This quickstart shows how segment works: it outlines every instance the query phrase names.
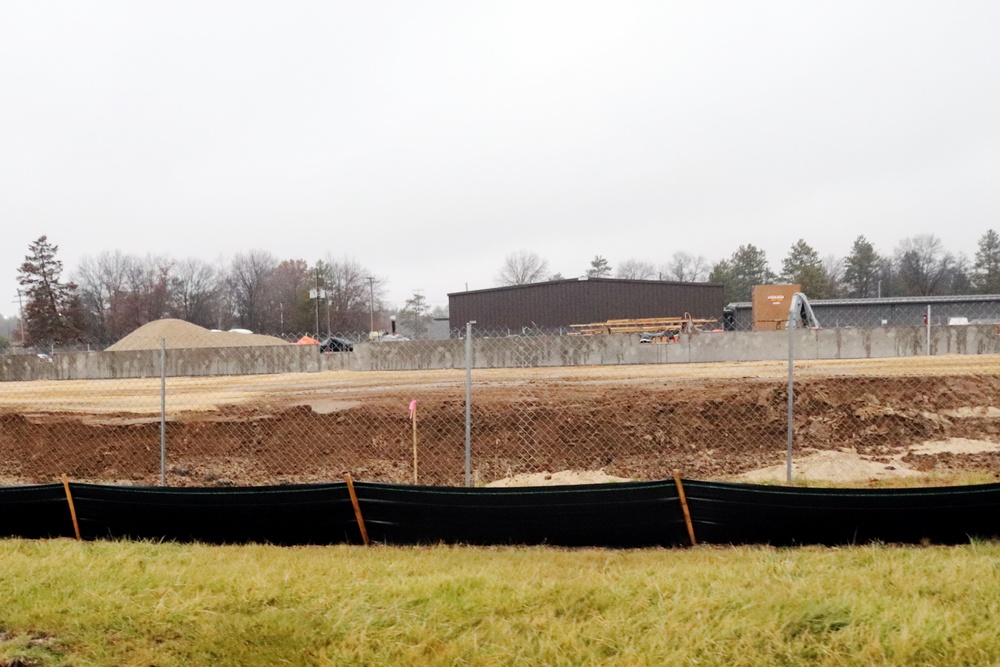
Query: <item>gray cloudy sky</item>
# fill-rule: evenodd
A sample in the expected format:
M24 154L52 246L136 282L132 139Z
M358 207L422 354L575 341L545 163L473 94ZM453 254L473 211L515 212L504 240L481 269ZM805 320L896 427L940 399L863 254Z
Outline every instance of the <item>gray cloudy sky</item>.
M979 235L1000 225L1000 2L510 2L0 2L0 295L0 313L15 313L16 270L32 240L45 233L58 245L67 269L106 249L213 260L258 247L284 259L350 255L388 280L389 297L399 305L417 288L435 305L445 305L446 292L489 287L505 255L521 248L536 251L565 276L581 275L596 253L616 263L632 257L662 264L678 249L720 260L744 242L764 247L774 268L800 236L823 254L845 255L859 233L887 253L905 236L935 232L951 251L973 254Z

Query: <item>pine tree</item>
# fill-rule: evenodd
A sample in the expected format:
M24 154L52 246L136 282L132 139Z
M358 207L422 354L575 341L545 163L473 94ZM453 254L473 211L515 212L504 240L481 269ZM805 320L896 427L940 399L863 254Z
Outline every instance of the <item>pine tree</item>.
M782 262L782 279L792 283L800 284L802 290L809 298L820 299L826 297L829 284L829 279L818 253L801 238L792 247L788 255Z
M428 331L431 318L426 300L422 294L415 292L405 303L404 309L400 313L400 325L407 332L411 338L418 339L425 337Z
M728 260L723 260L716 264L709 276L709 282L722 284L724 288L724 298L727 302L740 301L748 301L752 298L753 286L773 283L776 277L769 267L764 251L751 244L747 244L739 247Z
M80 312L75 283L61 283L62 262L55 257L59 247L48 242L44 234L29 246L29 253L18 270L18 281L26 298L24 309L25 331L25 344L31 346L50 346L68 342L76 338L78 331L77 326Z
M612 267L609 264L607 259L597 254L591 262L591 266L586 272L587 277L592 278L604 278L610 276L612 271Z
M979 240L975 260L973 276L973 285L977 292L985 294L995 294L1000 293L1000 235L990 228Z
M885 263L875 250L872 244L862 235L855 240L851 252L845 260L844 265L844 276L843 280L847 296L855 298L877 297L879 292L878 285L882 275Z

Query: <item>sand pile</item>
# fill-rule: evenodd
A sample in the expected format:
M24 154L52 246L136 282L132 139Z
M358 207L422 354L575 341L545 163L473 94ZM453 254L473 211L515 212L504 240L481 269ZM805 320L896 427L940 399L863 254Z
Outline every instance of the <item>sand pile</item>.
M862 456L854 448L844 448L832 451L815 451L793 454L793 477L798 480L841 482L858 482L920 476L926 472L911 465L922 457L936 456L942 454L965 455L1000 452L1000 444L988 441L960 438L951 438L943 440L929 441L902 448L894 454L882 456ZM758 482L784 482L787 472L785 463L748 472L736 477L737 481Z
M490 487L516 487L591 484L632 481L630 479L611 475L599 470L565 470L553 473L525 473L494 481L485 486Z
M214 332L194 324L178 319L162 319L145 324L110 347L106 351L125 351L159 349L161 345L161 339L165 339L167 349L262 346L288 345L289 343L276 337L257 334L245 334L230 332Z

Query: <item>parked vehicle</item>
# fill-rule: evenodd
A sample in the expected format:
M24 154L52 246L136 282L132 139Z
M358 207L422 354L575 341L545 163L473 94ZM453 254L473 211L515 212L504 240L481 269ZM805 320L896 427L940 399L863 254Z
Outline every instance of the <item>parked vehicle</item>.
M320 352L353 352L353 342L349 340L339 337L331 336L322 340L320 344Z

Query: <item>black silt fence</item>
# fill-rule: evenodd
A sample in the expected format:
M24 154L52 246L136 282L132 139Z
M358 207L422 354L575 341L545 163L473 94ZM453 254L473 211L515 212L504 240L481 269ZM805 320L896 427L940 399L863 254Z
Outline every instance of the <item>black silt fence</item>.
M699 539L710 543L791 545L802 544L841 545L876 541L883 542L957 544L976 538L990 539L1000 536L1000 484L953 487L899 489L816 489L692 481L682 483L690 506L695 531Z
M393 544L460 543L482 545L509 544L547 544L563 546L643 547L648 546L671 546L689 543L674 481L639 483L520 488L486 488L418 487L381 484L354 484L369 536L375 541Z
M73 526L64 489L61 484L46 484L48 485L0 487L0 537L46 538L61 537L70 537L74 535Z
M529 488L463 488L354 483L356 497L369 537L384 544L539 544L625 548L687 545L689 540L676 483L672 481ZM882 542L953 544L1000 537L1000 484L918 489L815 489L690 481L682 481L698 543L720 544L825 545ZM232 543L315 544L362 543L361 533L346 484L221 488L120 487L70 483L70 489L83 539L119 538ZM0 537L73 537L74 529L64 487L57 484L0 488Z
M281 487L195 488L130 487L70 484L83 539L118 538L193 541L212 543L244 543L257 542L283 545L361 542L345 484L306 485Z

